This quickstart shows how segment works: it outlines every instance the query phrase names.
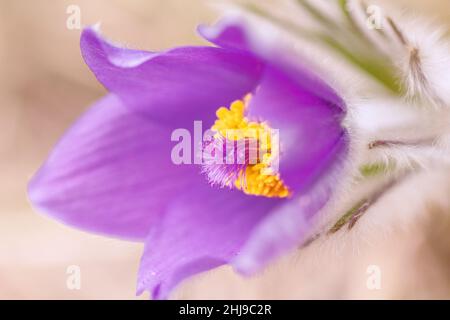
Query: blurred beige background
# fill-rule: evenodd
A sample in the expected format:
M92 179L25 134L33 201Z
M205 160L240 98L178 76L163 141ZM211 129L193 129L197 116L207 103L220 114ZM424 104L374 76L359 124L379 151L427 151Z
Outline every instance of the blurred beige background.
M103 32L116 41L132 47L155 50L179 45L204 43L195 35L194 29L199 22L212 22L217 15L201 0L59 0L0 0L0 178L0 299L135 299L136 273L142 249L142 245L103 238L68 228L32 211L26 199L25 189L28 180L46 157L52 146L73 121L93 102L104 94L104 90L97 82L83 62L79 50L79 30L67 30L66 23L68 5L77 4L81 9L82 25L88 25L101 21ZM392 209L397 212L424 211L417 223L382 236L372 229L373 238L348 237L352 241L340 246L318 243L281 260L261 275L252 279L241 279L226 268L201 276L185 284L174 297L187 298L450 298L450 237L446 235L450 229L446 202L450 189L449 179L439 172L413 178L398 192L413 193L424 201L406 205L387 199L370 213L390 215ZM450 2L446 0L389 1L418 13L429 14L444 23L450 21ZM369 290L366 285L367 265L379 265L382 271L383 279L381 290ZM68 290L66 268L71 265L81 266L81 290Z

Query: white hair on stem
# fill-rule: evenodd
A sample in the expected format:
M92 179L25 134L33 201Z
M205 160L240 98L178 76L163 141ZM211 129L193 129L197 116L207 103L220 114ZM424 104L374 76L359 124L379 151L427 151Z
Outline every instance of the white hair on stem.
M389 17L388 20L398 39L402 43L403 49L397 63L407 95L408 99L419 99L422 104L426 107L430 106L437 107L450 107L450 43L444 38L445 31L422 18L416 18L402 19L401 25Z

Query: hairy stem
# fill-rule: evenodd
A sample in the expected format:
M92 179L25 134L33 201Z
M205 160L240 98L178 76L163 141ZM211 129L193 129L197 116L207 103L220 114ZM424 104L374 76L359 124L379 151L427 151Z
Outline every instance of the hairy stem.
M418 140L412 141L390 140L376 140L369 143L368 146L369 149L373 149L381 147L405 146L415 147L420 146L429 145L435 140L432 138L425 138Z
M348 230L352 229L360 218L364 215L371 206L375 204L378 200L395 186L402 181L407 175L406 173L399 177L391 179L385 184L368 197L361 200L353 207L342 216L328 232L327 234L333 234L340 230L344 225L348 224Z

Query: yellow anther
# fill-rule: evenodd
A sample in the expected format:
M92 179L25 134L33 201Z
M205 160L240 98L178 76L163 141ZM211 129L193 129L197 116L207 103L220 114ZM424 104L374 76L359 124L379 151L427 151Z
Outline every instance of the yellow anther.
M219 135L235 141L252 138L258 141L258 150L264 152L262 158L258 160L259 162L255 164L249 164L240 172L234 184L236 188L249 195L284 198L290 196L290 191L284 184L278 173L274 174L270 166L272 155L270 129L266 124L258 122L251 122L245 116L245 110L252 96L248 95L244 98L244 101L238 100L232 103L229 109L223 107L219 108L216 112L217 119L212 128Z

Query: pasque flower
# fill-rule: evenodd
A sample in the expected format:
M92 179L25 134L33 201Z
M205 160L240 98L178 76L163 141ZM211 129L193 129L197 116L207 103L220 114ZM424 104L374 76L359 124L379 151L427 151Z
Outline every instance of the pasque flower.
M110 93L90 108L65 135L55 148L46 162L30 183L29 196L34 205L57 220L84 230L110 236L146 242L138 277L138 295L148 289L154 298L165 298L176 285L189 276L229 263L242 273L253 273L284 251L296 246L306 239L318 213L330 198L348 152L348 138L342 123L346 110L343 100L326 84L298 62L288 51L262 40L249 26L242 22L224 21L212 27L200 27L199 32L217 47L180 47L160 52L149 52L122 48L105 41L95 28L84 29L81 38L81 48L84 59L97 78ZM241 165L175 164L170 157L174 143L170 137L177 128L192 128L193 121L202 121L203 127L213 129L215 142L229 129L239 129L244 133L234 140L250 140L250 129L265 131L276 128L279 133L279 172L262 172L270 166L266 161L273 151L269 141L260 157L252 164L246 156ZM262 139L253 137L257 142L257 149L262 149Z

